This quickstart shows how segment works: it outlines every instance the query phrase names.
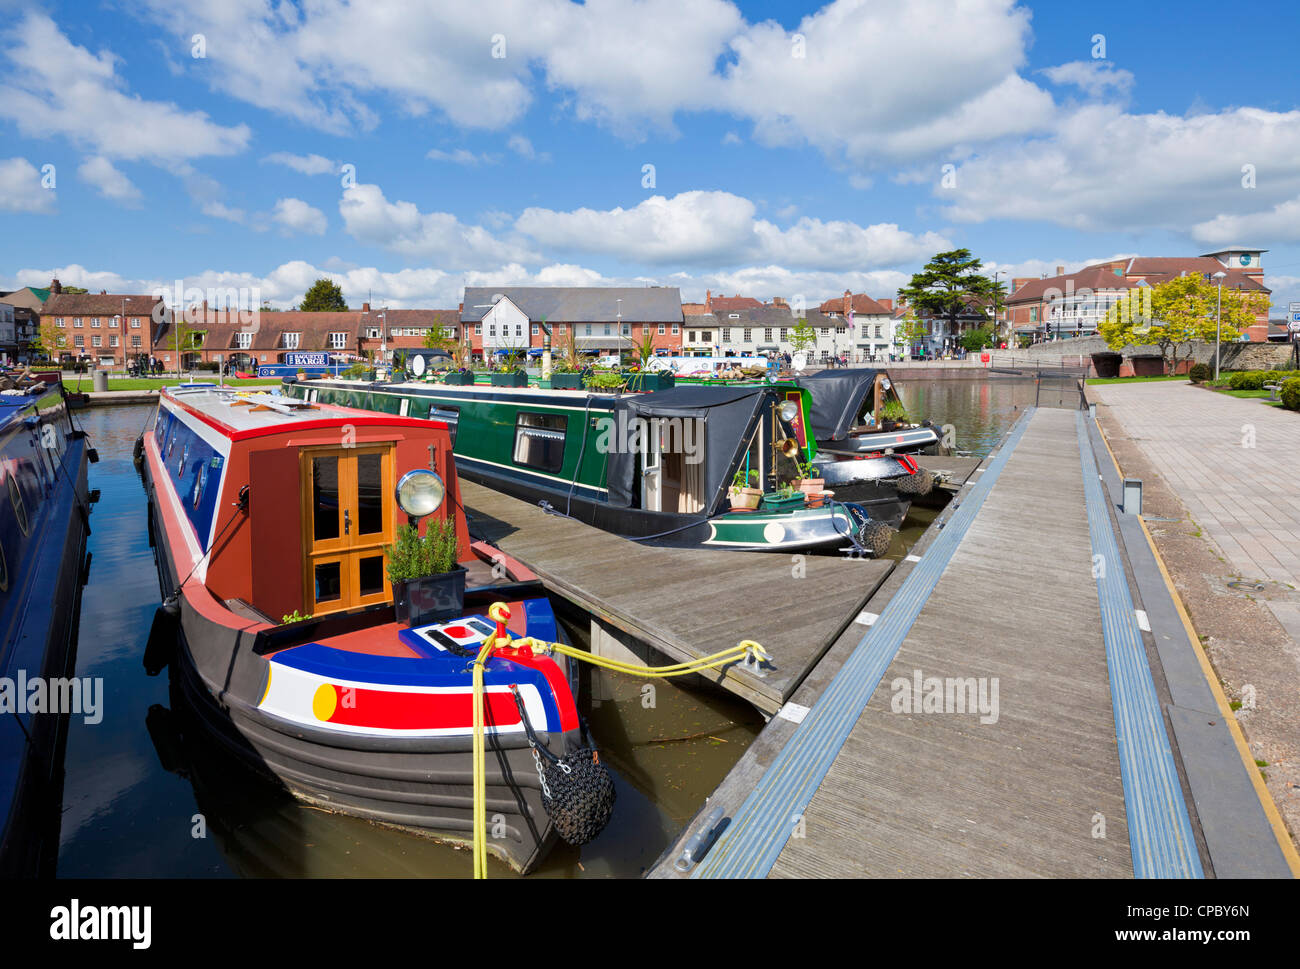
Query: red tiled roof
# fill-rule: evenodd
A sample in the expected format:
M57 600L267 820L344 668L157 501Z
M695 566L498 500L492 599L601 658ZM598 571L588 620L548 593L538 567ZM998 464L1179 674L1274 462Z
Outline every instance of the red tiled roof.
M735 296L733 297L712 297L710 304L712 311L732 311L756 308L764 305L761 301L750 297Z
M127 294L83 294L51 293L43 308L43 315L64 316L113 316L122 314L124 305L126 315L149 316L161 297Z
M1075 273L1041 279L1036 279L1028 281L1005 300L1008 305L1042 301L1049 289L1061 294L1068 292L1072 288L1075 293L1084 289L1097 291L1130 289L1136 286L1137 282L1114 274L1112 270L1100 267L1089 267Z
M882 315L887 316L891 315L891 311L866 294L851 294L851 305L855 316L867 315L871 316ZM823 302L819 307L819 311L825 314L833 313L840 314L844 312L844 296L837 296Z

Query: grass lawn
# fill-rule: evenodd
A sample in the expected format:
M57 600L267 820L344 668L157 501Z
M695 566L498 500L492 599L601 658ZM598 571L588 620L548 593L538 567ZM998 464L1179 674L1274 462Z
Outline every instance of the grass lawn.
M1147 377L1092 378L1087 379L1087 385L1119 384L1164 381L1188 381L1188 377L1184 375Z
M157 390L165 386L172 386L189 381L178 381L174 376L170 378L109 378L108 391L132 391ZM226 378L225 385L233 387L273 386L281 383L280 378L256 378L245 380ZM89 392L93 390L93 382L87 374L79 378L67 378L65 384L71 389ZM200 383L209 381L195 380ZM214 377L210 382L216 382Z

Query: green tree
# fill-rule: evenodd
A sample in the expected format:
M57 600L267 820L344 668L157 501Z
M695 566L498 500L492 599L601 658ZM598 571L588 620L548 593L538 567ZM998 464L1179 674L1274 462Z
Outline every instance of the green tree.
M1155 286L1132 290L1113 305L1097 330L1112 349L1119 350L1130 344L1158 346L1167 369L1171 364L1175 372L1180 361L1180 348L1187 347L1187 359L1191 358L1196 341L1212 342L1215 338L1219 291L1218 285L1195 273L1165 281ZM1222 293L1221 340L1236 340L1243 330L1255 323L1257 315L1267 311L1269 304L1267 294L1224 289Z
M422 344L427 348L444 350L450 355L458 368L463 367L465 347L456 337L454 328L437 326L430 328L426 333Z
M810 352L816 347L816 334L814 329L805 318L801 318L790 332L789 341L796 352Z
M988 347L992 347L996 338L992 327L982 327L968 330L962 334L959 340L962 347L968 352L977 352Z
M968 250L963 248L937 254L927 264L922 271L913 275L909 285L897 291L899 298L926 316L946 320L949 325L949 332L956 333L961 315L971 312L973 301L996 307L1001 297L1001 287L979 271L983 263Z
M914 310L909 309L908 313L898 322L895 328L895 344L901 346L905 352L909 347L923 343L928 335L926 324L916 314Z
M306 293L301 303L301 311L308 312L327 312L346 311L348 307L343 295L341 287L328 278L318 278Z
M61 290L63 294L86 294L89 292L86 288L74 286L63 286Z

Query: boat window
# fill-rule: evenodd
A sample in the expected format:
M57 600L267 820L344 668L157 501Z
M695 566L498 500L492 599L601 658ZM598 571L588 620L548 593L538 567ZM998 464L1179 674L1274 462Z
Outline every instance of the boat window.
M384 593L384 559L381 555L360 558L358 568L360 593L362 597Z
M312 502L314 538L317 541L337 538L339 534L339 517L340 513L338 473L338 458L327 456L312 458L313 498Z
M12 473L7 477L7 483L10 500L13 507L20 530L25 537L29 534L29 523L25 506L17 481L16 475Z
M404 417L408 416L410 402L410 398L401 398L400 415Z
M196 484L193 499L193 507L197 509L207 482L209 470L206 463L202 465L196 480Z
M166 459L169 461L174 450L175 444L175 440L174 435L167 444L166 453Z
M384 531L383 470L383 455L379 453L362 453L357 455L356 465L357 485L357 531L360 536L379 533Z
M314 569L315 595L315 602L320 603L341 599L341 562L335 561L318 563Z
M4 551L3 543L0 543L0 592L7 591L9 583L8 578L7 562Z
M430 401L426 417L431 420L444 421L448 426L451 443L454 447L457 433L460 408Z
M559 471L563 463L567 416L561 415L530 413L520 413L517 418L514 460L516 464L554 473Z

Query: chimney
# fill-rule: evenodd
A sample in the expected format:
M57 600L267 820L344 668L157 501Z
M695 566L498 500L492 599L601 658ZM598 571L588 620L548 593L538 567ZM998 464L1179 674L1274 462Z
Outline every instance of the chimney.
M1061 276L1065 274L1065 267L1059 264L1056 268L1056 275Z
M894 308L892 299L878 299L877 302L887 310L892 312Z
M101 290L99 295L107 295L106 292L106 290L102 289Z
M851 312L852 300L851 290L846 289L843 295L843 302L842 315L847 318Z
M362 308L362 312L367 313L371 312L370 302L364 302Z
M50 288L51 292L57 294L61 294L62 290L61 281L57 278L53 278Z
M777 296L773 296L771 302L773 306L785 306L786 302L784 298Z

